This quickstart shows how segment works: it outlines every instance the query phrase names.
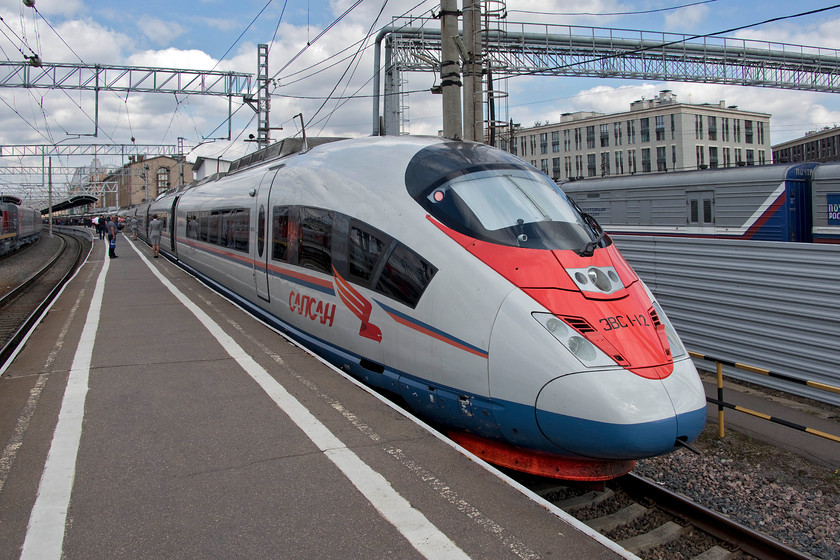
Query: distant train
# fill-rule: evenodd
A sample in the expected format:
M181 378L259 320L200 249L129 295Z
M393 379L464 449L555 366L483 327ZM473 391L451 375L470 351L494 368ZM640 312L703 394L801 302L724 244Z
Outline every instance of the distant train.
M27 244L37 241L40 236L42 227L40 214L36 209L21 205L21 199L3 194L0 198L0 256L12 252Z
M595 217L604 229L613 234L705 237L812 243L840 243L840 163L798 163L734 168L587 179L562 183L561 188L587 213Z
M594 220L580 213L549 178L518 158L485 145L434 138L401 136L337 140L309 148L294 140L282 141L233 164L228 172L170 192L133 210L145 239L150 216L157 215L164 223L161 252L329 361L368 384L400 396L418 415L440 426L456 441L492 463L541 475L580 480L606 480L629 471L637 458L667 453L697 438L707 417L705 395L695 367L659 304Z

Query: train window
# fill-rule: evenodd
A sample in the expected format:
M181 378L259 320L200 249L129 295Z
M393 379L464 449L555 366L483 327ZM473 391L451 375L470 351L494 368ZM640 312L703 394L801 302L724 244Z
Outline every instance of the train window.
M207 221L207 236L206 241L215 244L219 244L219 222L222 212L218 210L210 211Z
M199 239L203 241L208 241L209 221L210 219L209 212L203 210L199 215L199 222L200 226L199 231Z
M391 253L377 281L376 291L401 302L410 307L415 307L427 286L431 281L437 271L435 267L400 243Z
M249 238L250 216L248 209L234 209L224 214L224 235L223 240L224 246L242 252L248 252L249 248Z
M687 220L688 224L697 225L713 225L715 221L714 212L714 192L696 192L694 193L687 193Z
M328 210L304 207L300 209L300 244L298 261L301 266L332 275L331 251L333 212Z
M289 235L289 209L286 207L274 207L272 211L272 260L288 261Z
M187 238L194 239L199 239L199 222L197 213L187 213L186 219L187 221L186 230L186 234Z
M373 233L372 229L354 221L351 225L350 231L348 253L349 276L365 281L369 281L378 262L387 247L389 242L384 234L380 232Z

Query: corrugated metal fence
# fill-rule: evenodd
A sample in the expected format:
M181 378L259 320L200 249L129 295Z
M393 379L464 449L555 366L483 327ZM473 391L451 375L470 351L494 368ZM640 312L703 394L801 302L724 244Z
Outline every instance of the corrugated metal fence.
M613 239L623 255L658 298L689 350L779 372L804 381L813 381L836 386L840 385L840 247L811 244L615 235ZM840 395L727 367L724 372L729 376L840 406ZM714 371L714 364L697 360L698 368Z

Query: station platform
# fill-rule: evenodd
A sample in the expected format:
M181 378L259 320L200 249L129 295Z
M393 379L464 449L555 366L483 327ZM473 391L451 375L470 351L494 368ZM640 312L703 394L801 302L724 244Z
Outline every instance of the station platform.
M0 558L50 559L271 558L368 559L374 558L591 559L636 558L432 431L358 383L294 345L163 258L153 259L147 245L119 236L116 259L107 258L106 241L96 240L90 257L43 318L22 349L0 371Z

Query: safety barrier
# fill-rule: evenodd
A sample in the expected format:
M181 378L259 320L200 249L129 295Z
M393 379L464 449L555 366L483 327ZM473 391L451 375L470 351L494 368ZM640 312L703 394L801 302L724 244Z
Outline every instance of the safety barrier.
M761 368L689 351L689 355L693 358L716 362L717 386L717 399L707 397L707 402L718 406L719 438L725 438L724 408L728 408L811 434L840 443L840 437L792 422L743 407L725 402L724 398L723 375L723 365L728 366L758 374L794 382L818 389L840 394L840 388L822 383L799 379L776 372Z

